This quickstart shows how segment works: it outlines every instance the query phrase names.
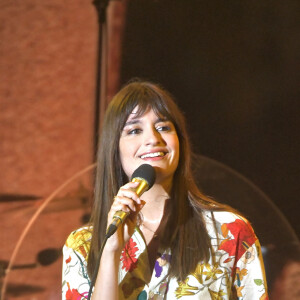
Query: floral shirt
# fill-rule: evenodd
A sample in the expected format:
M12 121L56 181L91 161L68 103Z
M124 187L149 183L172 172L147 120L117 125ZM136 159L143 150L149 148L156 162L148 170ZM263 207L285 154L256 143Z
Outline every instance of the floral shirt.
M268 296L260 245L248 221L231 212L214 212L216 224L217 236L213 223L210 212L205 212L205 217L208 233L211 238L211 243L214 250L214 264L212 258L207 263L199 262L193 273L189 274L185 280L180 282L175 278L169 278L168 273L171 256L170 251L158 252L153 272L149 269L147 249L142 233L137 228L123 250L120 258L119 277L119 298L128 300L135 299L139 300L148 299L176 299L187 300L204 299L223 300L227 299L250 300L267 300ZM88 277L86 268L91 234L85 227L71 233L64 247L62 299L85 299L88 293L90 281Z

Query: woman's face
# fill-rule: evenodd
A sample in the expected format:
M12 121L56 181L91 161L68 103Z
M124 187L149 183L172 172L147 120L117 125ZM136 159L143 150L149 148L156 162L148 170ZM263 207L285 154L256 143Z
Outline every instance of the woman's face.
M128 119L122 131L119 143L120 157L123 169L128 178L131 178L132 173L141 165L145 163L152 165L156 171L156 181L157 183L172 179L174 173L178 165L179 157L179 140L173 123L167 120L163 117L158 117L152 109L147 110L142 116L138 117L136 116L137 108L135 108L128 118Z

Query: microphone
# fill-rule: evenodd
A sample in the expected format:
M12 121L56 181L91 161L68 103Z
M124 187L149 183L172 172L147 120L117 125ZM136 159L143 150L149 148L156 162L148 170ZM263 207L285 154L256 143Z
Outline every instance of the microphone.
M150 189L153 185L155 181L156 176L154 168L151 165L147 164L142 164L134 171L131 178L131 182L139 182L139 185L135 188L133 189L136 193L139 197L140 196L146 191ZM113 221L109 226L106 232L106 237L108 238L115 233L117 229L125 220L129 214L129 212L119 211L118 211L114 214L113 219Z

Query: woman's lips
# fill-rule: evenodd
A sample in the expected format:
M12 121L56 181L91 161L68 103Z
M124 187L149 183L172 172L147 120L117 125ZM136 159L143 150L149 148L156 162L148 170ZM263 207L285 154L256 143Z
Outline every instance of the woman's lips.
M153 160L157 160L163 158L166 154L166 153L162 151L158 151L156 152L152 152L146 153L140 156L141 159L148 160L148 159Z

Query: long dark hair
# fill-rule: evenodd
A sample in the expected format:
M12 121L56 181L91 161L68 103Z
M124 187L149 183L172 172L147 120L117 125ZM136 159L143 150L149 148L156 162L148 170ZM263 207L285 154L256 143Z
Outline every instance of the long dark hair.
M172 257L170 271L170 275L183 281L188 274L194 271L198 261L208 261L212 250L203 215L203 211L216 211L225 210L234 211L230 207L216 202L202 194L197 187L193 178L191 168L191 150L185 123L184 117L168 92L158 85L150 82L134 81L124 86L111 102L107 110L104 120L97 158L97 168L95 190L95 201L91 220L92 230L92 238L88 261L88 272L90 276L93 274L95 263L107 226L107 216L112 204L113 198L117 193L120 187L125 184L128 180L121 166L119 150L120 135L127 120L134 108L138 107L137 117L142 116L150 107L159 116L163 116L174 124L179 140L180 153L179 162L173 178L170 206L168 210L167 221L160 247L164 249L171 249Z

